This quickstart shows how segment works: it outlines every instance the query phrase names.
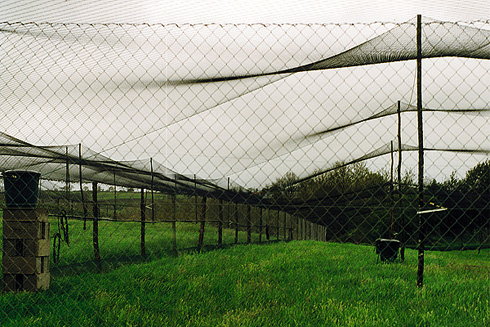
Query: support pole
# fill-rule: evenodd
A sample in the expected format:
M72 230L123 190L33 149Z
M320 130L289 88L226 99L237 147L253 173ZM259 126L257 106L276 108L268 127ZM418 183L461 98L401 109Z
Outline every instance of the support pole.
M114 192L114 210L113 214L114 216L114 220L117 220L116 213L117 215L117 197L116 180L116 171L114 170L113 174Z
M262 223L263 225L262 216L263 208L261 207L260 206L259 213L259 243L263 242L262 241Z
M391 210L391 215L390 234L390 238L394 239L394 210L395 206L394 187L394 145L392 140L390 143L391 148L390 149L391 160L390 175L390 199L392 207Z
M203 198L202 196L201 209L201 219L199 235L198 246L198 250L201 251L203 247L204 239L205 226L206 216L206 202L207 198L204 196Z
M146 243L145 239L146 229L145 223L146 217L146 211L145 194L145 190L143 187L141 190L140 204L140 208L141 228L141 240L140 244L141 252L141 256L146 259Z
M222 234L223 228L223 200L221 199L219 199L218 206L218 229L218 245L221 246L223 242Z
M177 217L176 216L176 194L174 193L172 197L173 213L172 227L173 235L173 249L176 254L177 252L177 238L176 221Z
M83 226L83 230L86 230L86 224L88 212L85 201L84 197L83 186L82 167L82 146L80 142L79 145L79 174L80 186L81 198L83 209L84 214L83 219L84 223Z
M251 206L247 204L247 243L251 243Z
M98 233L98 227L99 209L97 193L98 183L96 182L92 182L92 186L93 190L92 189L93 211L93 237L94 257L96 262L99 269L100 269L100 260L101 260L99 248Z
M284 242L287 238L287 218L286 213L287 212L283 211L283 221L284 235L284 240L283 238Z
M155 220L155 212L154 193L154 177L153 164L153 160L154 159L150 158L151 177L151 203L152 201L151 208L151 218L154 223Z
M172 197L173 215L172 223L173 239L173 249L176 254L177 254L177 232L176 228L177 214L176 200L177 196L177 189L176 186ZM177 184L177 176L175 176L175 184Z
M277 213L276 218L276 240L278 241L280 238L280 213L279 208L276 213Z
M234 243L237 244L239 240L239 228L238 209L238 205L239 204L235 203L235 209L234 213L235 219L235 238Z
M398 144L398 166L397 170L398 190L398 207L403 208L401 204L403 198L401 177L402 163L402 152L401 129L401 103L399 100L397 104L398 128L397 138ZM401 222L398 223L399 232L401 244L400 255L401 261L404 262L405 256L405 244L406 240L405 233L405 214L403 210L400 210L400 217Z
M194 175L194 183L195 189L194 187L195 196L194 194L195 202L195 222L197 225L198 221L198 204L197 187L197 178L195 174Z
M71 206L70 187L71 189L70 182L70 176L69 163L68 148L66 145L65 149L66 161L65 183L65 196L67 203L67 210L70 214L74 213L69 209L72 209Z
M418 133L418 153L419 157L418 170L418 201L419 211L421 211L424 205L423 197L424 193L424 159L423 136L422 96L422 20L421 15L417 15L417 111ZM425 222L425 215L418 215L419 220L418 251L417 285L420 289L423 285L424 260Z
M269 228L270 216L271 208L267 209L267 212L265 224L265 231L266 241L269 242L270 240L270 230Z

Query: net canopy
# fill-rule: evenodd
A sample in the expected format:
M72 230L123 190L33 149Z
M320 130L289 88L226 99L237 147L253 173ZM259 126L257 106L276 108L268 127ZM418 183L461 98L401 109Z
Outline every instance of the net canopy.
M46 180L95 181L129 187L152 188L166 192L221 192L231 187L260 188L291 171L304 181L336 166L383 156L391 151L390 143L396 136L397 112L401 111L405 120L403 151L415 150L416 130L410 115L415 111L413 103L414 60L417 56L415 19L404 23L380 23L364 25L174 25L0 23L1 61L0 170L25 169L40 171ZM438 136L447 134L450 125L454 142L434 137L427 140L427 150L489 153L488 135L480 127L488 124L489 84L481 75L490 70L490 26L488 22L460 23L442 22L424 18L422 26L422 56L432 65L424 73L428 82L424 91L428 131ZM459 73L445 77L437 62L430 58L440 58L445 66ZM455 131L476 130L470 142ZM441 88L438 82L442 77L452 82L444 84L445 99L440 97ZM385 129L382 136L371 132L381 127ZM456 118L469 114L472 119Z

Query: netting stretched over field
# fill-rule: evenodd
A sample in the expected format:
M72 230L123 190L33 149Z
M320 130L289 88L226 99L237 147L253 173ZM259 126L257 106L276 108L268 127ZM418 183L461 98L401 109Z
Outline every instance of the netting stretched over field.
M218 186L218 181L207 181L180 175L168 169L162 165L152 160L121 161L117 162L88 149L82 149L81 145L51 146L36 146L19 140L0 132L0 159L3 171L14 170L29 170L41 172L43 179L56 181L83 182L91 181L133 188L149 188L158 191L172 193L176 192L185 194L197 192L212 193L225 189Z
M11 140L2 145L1 170L30 168L41 171L45 179L66 180L65 162L82 164L82 179L114 184L114 171L118 185L134 187L149 186L150 158L154 161L153 172L161 177L162 189L175 185L175 176L180 176L182 185L197 175L200 180L209 180L204 189L226 188L229 183L246 187L263 187L290 171L303 179L328 169L339 162L348 163L384 155L387 145L396 135L396 101L402 100L401 111L409 123L403 125L403 142L408 150L416 145L415 128L408 115L413 109L414 64L408 60L416 58L415 20L403 24L339 25L110 25L11 23L1 23L2 54L1 119L2 138ZM464 23L439 22L425 19L423 25L422 52L423 58L440 58L425 69L424 103L429 112L427 128L447 136L447 128L466 130L473 125L477 135L470 138L454 133L454 141L429 140L427 149L487 152L490 148L486 135L478 127L488 122L488 84L483 76L489 64L481 59L490 59L490 32L488 22ZM455 126L448 122L461 121L453 116L474 113L466 125ZM73 165L69 174L75 181L80 170ZM380 126L386 130L382 135L372 132ZM453 72L442 78L441 68Z

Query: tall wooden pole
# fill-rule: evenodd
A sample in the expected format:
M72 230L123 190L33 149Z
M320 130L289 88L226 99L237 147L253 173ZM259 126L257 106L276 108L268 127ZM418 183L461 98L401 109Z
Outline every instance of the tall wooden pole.
M403 208L401 204L403 195L402 190L401 180L402 160L402 152L401 129L401 103L399 100L397 104L398 128L398 133L397 137L398 141L398 166L397 170L398 190L398 207ZM400 256L402 263L405 258L405 243L406 239L405 234L405 225L404 210L399 210L400 214L401 221L397 224L400 232L400 239L401 243Z
M220 245L221 246L223 242L222 232L223 226L223 200L221 199L219 199L218 204L218 245Z
M194 175L194 183L195 189L194 187L195 196L194 194L195 202L195 222L197 225L198 221L198 204L197 187L197 178L195 173Z
M173 215L172 223L173 239L173 249L176 254L177 254L177 232L176 228L177 214L176 200L177 196L177 176L175 176L175 189L172 197Z
M154 159L150 158L151 177L151 218L154 223L155 219L155 211L154 194L154 177L153 164L153 160Z
M417 15L417 111L418 133L418 153L419 157L418 172L418 201L419 211L422 211L424 204L423 198L424 192L424 159L423 136L422 96L422 20L421 15ZM424 244L425 234L424 227L425 223L423 214L419 214L418 257L417 284L419 288L423 286L424 260Z
M390 146L391 164L390 171L390 198L392 206L391 211L391 215L390 234L390 238L394 238L394 230L393 226L394 222L394 209L395 205L394 196L394 145L392 140L390 143Z
M204 196L202 197L201 206L201 220L199 233L198 246L198 250L201 251L204 245L204 234L205 230L206 214L206 200L207 200L206 196Z
M88 211L86 205L84 197L83 186L82 167L82 146L80 142L79 145L79 174L80 186L81 198L83 209L84 214L83 218L84 223L83 226L83 230L86 230L87 212Z
M116 171L114 170L113 174L114 192L114 210L113 214L114 216L114 220L117 220L117 195L116 178Z
M96 182L92 182L92 186L93 190L92 189L93 211L93 241L94 253L94 257L100 269L100 260L101 260L99 248L98 233L98 226L99 210L97 192L98 183Z
M239 240L239 218L238 205L236 202L234 207L235 209L234 213L235 219L235 236L234 243L237 244Z
M260 206L259 213L259 243L263 242L262 241L262 223L263 225L262 218L263 208L261 207Z
M72 210L70 210L71 206L70 191L71 186L70 185L70 172L69 163L68 148L66 145L65 150L66 160L65 185L65 196L67 203L67 213L68 211L71 215L72 214Z
M146 210L145 195L145 191L143 187L141 190L140 204L140 208L141 228L141 242L140 240L141 256L146 259L146 243L145 239L146 229L145 223L146 217Z
M176 254L177 251L177 238L176 221L177 217L176 212L176 198L177 196L175 192L172 196L173 215L172 223L173 241L173 249Z
M247 243L251 243L251 206L247 204L247 222Z

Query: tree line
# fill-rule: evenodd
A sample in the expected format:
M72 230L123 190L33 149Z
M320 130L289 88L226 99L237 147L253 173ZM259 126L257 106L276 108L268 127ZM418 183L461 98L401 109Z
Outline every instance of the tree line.
M323 225L327 227L328 240L361 243L371 243L378 237L390 237L403 238L408 244L416 244L418 228L418 197L415 174L410 171L404 173L400 182L393 180L390 173L385 171L373 172L363 163L348 165L338 163L337 168L326 173L298 183L299 179L294 173L288 173L263 189L261 193L290 213ZM448 209L426 215L427 244L448 244L464 237L467 242L477 243L482 241L482 237L488 240L490 212L490 160L486 160L469 170L464 178L458 179L454 172L447 180L440 182L433 180L424 186L425 209Z

